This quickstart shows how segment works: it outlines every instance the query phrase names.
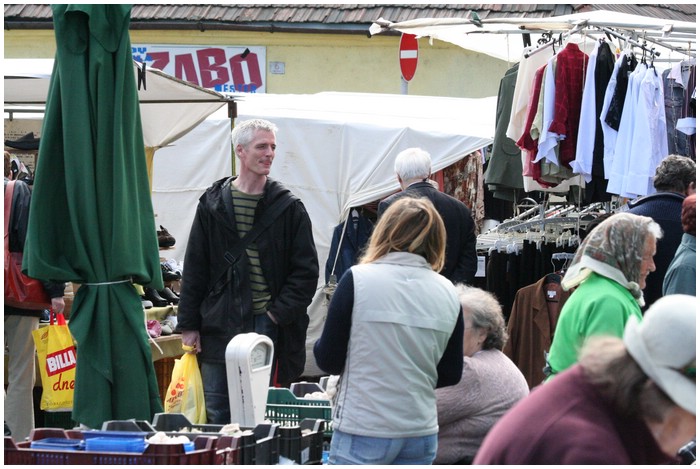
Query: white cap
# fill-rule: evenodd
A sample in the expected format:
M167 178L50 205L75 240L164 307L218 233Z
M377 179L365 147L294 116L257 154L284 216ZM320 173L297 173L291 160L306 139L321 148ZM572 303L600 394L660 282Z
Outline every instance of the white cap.
M678 406L696 415L696 394L695 371L696 349L696 300L694 296L677 294L663 297L650 306L641 322L630 318L625 328L623 340L627 350L649 378L655 382Z

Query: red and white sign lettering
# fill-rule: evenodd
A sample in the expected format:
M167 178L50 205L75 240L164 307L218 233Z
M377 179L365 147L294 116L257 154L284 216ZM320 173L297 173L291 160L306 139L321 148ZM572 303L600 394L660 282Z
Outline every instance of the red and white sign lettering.
M249 47L231 46L211 47L189 46L151 45L132 45L132 54L135 60L146 64L185 81L220 92L252 92L265 93L264 70L266 63L266 47Z
M415 35L403 33L400 40L399 53L399 58L401 73L405 81L410 81L413 77L417 68L418 58L418 42Z

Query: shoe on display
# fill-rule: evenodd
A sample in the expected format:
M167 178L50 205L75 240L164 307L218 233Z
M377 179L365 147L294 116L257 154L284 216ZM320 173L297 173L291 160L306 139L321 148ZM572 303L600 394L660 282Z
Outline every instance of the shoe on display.
M153 306L158 307L163 307L168 305L168 301L160 296L156 290L150 287L145 287L145 298L153 303Z
M161 262L161 269L164 281L166 282L180 280L181 278L181 273L173 271L171 266L165 262Z
M179 303L179 296L176 295L170 288L166 287L163 289L158 291L158 294L167 301L171 304L176 305Z
M174 273L182 275L182 264L177 262L175 259L170 259L164 262L168 266L169 266L171 271L176 272Z
M171 319L173 317L166 317L166 318L160 321L161 328L162 332L162 335L172 335L176 327L176 326L175 322Z
M39 321L41 323L50 323L50 312L48 309L44 309L41 314Z
M143 309L149 309L153 307L153 303L143 297L141 297L142 301L142 305Z
M159 247L166 248L174 246L176 242L175 238L161 225L160 226L161 230L157 231L157 235Z

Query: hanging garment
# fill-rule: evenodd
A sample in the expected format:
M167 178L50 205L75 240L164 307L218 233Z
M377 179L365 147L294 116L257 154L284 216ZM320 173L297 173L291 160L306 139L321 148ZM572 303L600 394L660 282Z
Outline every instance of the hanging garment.
M615 130L619 130L624 106L627 100L627 91L629 84L630 73L637 69L638 64L637 60L632 51L625 51L621 57L620 65L616 75L613 93L611 96L610 104L606 112L604 119L607 125Z
M696 66L691 67L687 86L684 93L684 104L683 113L676 126L677 130L691 136L690 143L690 155L695 161L696 155L696 141L695 137L696 129L696 103L695 99L696 87Z
M532 130L533 138L537 140L538 144L538 149L537 154L534 159L535 164L543 160L559 165L557 148L559 141L567 137L564 135L560 135L550 131L549 130L554 120L556 83L555 84L556 68L556 61L557 57L556 55L549 59L544 72L542 97Z
M444 169L444 192L451 195L466 205L471 211L477 233L485 217L484 194L483 171L483 159L481 150L476 150L452 165Z
M617 77L621 68L627 61L626 53L623 53L615 63L611 77L607 85L603 101L603 106L601 112L598 117L603 133L603 143L604 147L603 152L604 175L606 179L609 179L612 169L612 162L614 154L618 132L616 127L614 128L608 124L606 117L610 109L617 85Z
M522 149L526 151L526 163L523 164L523 175L528 176L536 180L540 177L539 166L534 164L534 158L537 148L537 142L533 139L531 130L534 124L540 99L546 64L536 71L532 85L532 89L530 97L530 102L528 108L528 114L524 131L518 140L517 145Z
M623 182L623 193L629 196L644 196L655 192L653 181L656 169L664 158L668 155L668 145L662 80L653 67L649 67L645 72L641 80L632 140L636 146L629 156L635 160L630 162L629 169L625 175Z
M509 336L503 351L516 365L524 375L531 389L543 382L545 375L543 371L545 364L544 352L550 349L556 324L562 308L571 293L564 291L558 283L551 281L550 275L545 275L536 283L520 288L516 293L507 326L507 331Z
M582 175L587 183L592 180L592 170L593 148L595 143L596 121L596 109L595 105L596 91L595 70L596 70L599 47L591 53L586 71L586 77L583 91L575 158L572 162L571 166L575 173Z
M586 184L585 198L584 202L586 206L596 202L605 202L611 200L611 194L606 192L607 181L605 179L604 165L603 161L604 157L604 137L602 124L598 116L600 116L603 108L607 85L612 76L615 60L614 54L608 43L603 43L599 48L596 62L595 75L595 123L596 127L591 172L592 180Z
M679 131L676 127L677 121L685 116L685 97L691 70L694 66L687 61L677 63L671 68L664 71L662 75L664 86L664 94L667 129L668 148L669 154L674 154L684 156L691 156L693 137L683 132Z
M325 273L325 279L327 283L332 272L336 275L336 279L339 280L344 272L352 266L356 264L358 256L370 237L373 227L372 221L361 211L354 210L357 214L356 219L350 214L350 218L347 223L341 223L334 228L329 254L326 262ZM345 232L343 235L343 228L345 225ZM338 251L340 244L340 253ZM342 237L342 244L340 241Z
M559 165L569 167L575 156L575 151L581 107L581 103L584 81L584 75L588 61L588 55L579 49L577 44L569 42L564 49L557 54L555 102L555 108L554 119L548 131L567 136L559 143Z
M553 187L575 176L572 170L565 166L560 164L559 157L559 146L561 141L566 139L566 135L560 135L549 130L555 118L556 79L557 66L556 55L549 60L545 73L542 96L542 120L538 145L538 153L533 162L539 165L539 177L535 179L539 184L545 187L549 186Z
M626 197L624 188L625 176L629 170L629 166L632 159L632 154L636 147L633 140L634 132L634 121L636 117L636 107L638 100L640 83L643 76L646 71L646 64L640 63L630 76L625 100L612 161L611 170L608 180L607 192Z
M515 86L510 114L510 120L506 132L506 136L516 142L523 134L525 130L528 113L533 81L536 73L538 69L546 64L549 57L546 53L537 53L527 56L535 47L529 47L524 49L522 59L521 59Z
M522 162L520 156L520 150L512 139L505 134L510 121L514 93L520 64L516 64L509 69L501 80L497 101L496 125L492 150L484 176L484 180L495 198L513 201L513 189L519 190L523 188L522 171Z

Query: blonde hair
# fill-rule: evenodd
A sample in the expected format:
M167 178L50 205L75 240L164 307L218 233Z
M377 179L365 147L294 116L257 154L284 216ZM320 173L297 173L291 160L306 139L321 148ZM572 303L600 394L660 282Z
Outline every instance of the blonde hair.
M369 240L368 246L359 263L370 263L382 257L391 252L406 252L420 255L425 258L434 271L438 272L442 270L445 258L446 233L443 221L436 209L428 199L405 196L391 204L380 218Z

